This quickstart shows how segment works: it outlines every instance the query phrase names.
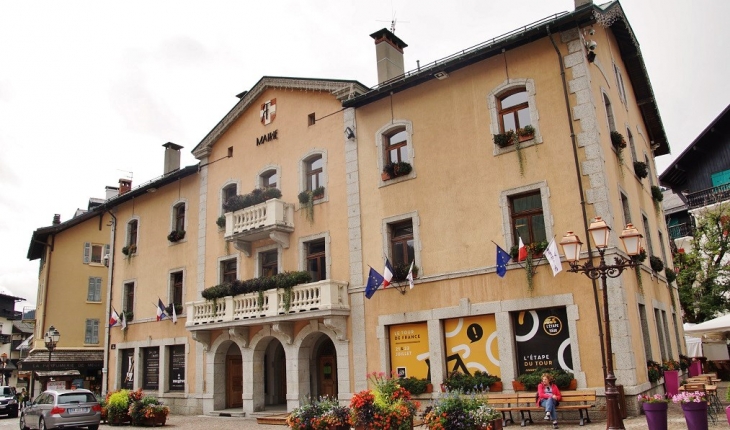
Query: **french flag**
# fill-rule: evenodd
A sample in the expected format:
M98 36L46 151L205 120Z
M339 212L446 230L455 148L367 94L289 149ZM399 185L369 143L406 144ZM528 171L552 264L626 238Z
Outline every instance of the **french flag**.
M158 296L157 316L156 318L158 322L167 317L167 315L165 312L165 307L163 303L159 297Z
M387 288L390 284L393 277L393 274L394 270L388 258L386 257L385 267L384 270L383 276L384 282L383 280L382 287L383 289Z
M518 257L518 261L522 261L526 259L527 257L527 249L522 240L520 236L519 238L519 244Z

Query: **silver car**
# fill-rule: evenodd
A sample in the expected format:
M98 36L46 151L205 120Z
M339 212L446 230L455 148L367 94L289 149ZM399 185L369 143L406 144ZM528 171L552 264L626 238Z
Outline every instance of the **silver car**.
M21 430L32 429L37 429L41 430L70 427L86 427L90 430L97 430L101 420L101 406L92 392L84 389L74 390L47 390L37 397L21 411L19 424Z

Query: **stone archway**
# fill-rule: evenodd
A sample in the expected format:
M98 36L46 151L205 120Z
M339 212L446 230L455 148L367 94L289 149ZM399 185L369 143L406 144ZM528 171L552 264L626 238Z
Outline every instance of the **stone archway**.
M235 386L239 384L242 387L246 377L243 371L242 360L246 348L226 334L222 334L210 347L206 362L206 379L212 382L212 394L210 388L206 391L213 396L209 401L204 401L204 412L234 408L241 408L242 389ZM229 377L239 373L241 378L236 381L231 381Z

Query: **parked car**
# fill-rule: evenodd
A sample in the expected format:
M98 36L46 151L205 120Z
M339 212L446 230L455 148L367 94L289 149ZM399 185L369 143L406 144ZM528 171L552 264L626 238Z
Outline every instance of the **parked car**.
M5 415L6 413L9 417L14 418L18 416L18 404L15 389L9 386L0 386L0 415Z
M37 429L42 430L69 427L86 427L90 430L98 430L101 419L101 407L95 396L91 391L83 389L73 390L48 390L42 393L21 411L19 425L22 430L31 429Z

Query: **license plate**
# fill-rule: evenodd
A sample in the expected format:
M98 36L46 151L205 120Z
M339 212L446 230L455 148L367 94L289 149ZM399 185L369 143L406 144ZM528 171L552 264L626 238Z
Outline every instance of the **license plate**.
M89 412L89 408L70 408L66 410L69 412L67 413L72 414L87 413Z

